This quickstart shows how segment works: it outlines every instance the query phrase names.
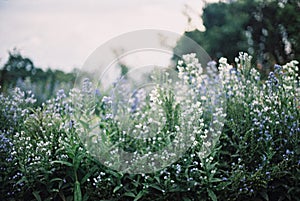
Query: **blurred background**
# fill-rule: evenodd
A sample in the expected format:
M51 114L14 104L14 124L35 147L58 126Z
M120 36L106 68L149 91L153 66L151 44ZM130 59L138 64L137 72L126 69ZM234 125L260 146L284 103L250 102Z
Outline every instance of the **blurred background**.
M73 87L73 83L80 68L88 56L100 45L112 38L126 32L143 29L161 29L175 32L190 37L203 47L216 62L222 56L229 58L230 62L234 64L234 59L241 50L253 55L253 65L265 75L271 71L275 63L282 64L294 59L300 60L300 2L296 0L175 0L126 0L122 1L114 0L75 0L71 1L61 0L0 0L0 90L5 93L9 89L17 86L24 90L30 90L35 93L40 103L52 97L58 89L68 90ZM186 53L193 52L178 39L177 47L185 49Z

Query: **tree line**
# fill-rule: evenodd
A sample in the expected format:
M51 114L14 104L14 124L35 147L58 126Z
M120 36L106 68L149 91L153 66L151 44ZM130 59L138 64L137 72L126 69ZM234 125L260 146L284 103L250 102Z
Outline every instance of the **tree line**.
M49 68L46 70L44 70L34 65L34 64L30 58L24 57L15 49L9 52L9 56L7 61L0 69L0 92L7 94L13 88L18 87L25 91L32 91L37 99L37 104L40 104L44 101L49 99L54 96L59 89L63 89L67 91L73 87L76 77L76 70L70 73L65 72L60 70L53 70Z
M218 3L207 4L203 11L202 16L203 23L205 27L205 31L194 30L185 32L184 35L189 37L202 46L215 61L222 57L227 57L232 64L239 51L247 52L253 56L258 68L267 74L275 64L283 64L294 59L300 61L300 2L297 0L236 0L229 3L220 2ZM176 47L185 49L185 53L190 53L189 47L185 47L183 43L179 41Z

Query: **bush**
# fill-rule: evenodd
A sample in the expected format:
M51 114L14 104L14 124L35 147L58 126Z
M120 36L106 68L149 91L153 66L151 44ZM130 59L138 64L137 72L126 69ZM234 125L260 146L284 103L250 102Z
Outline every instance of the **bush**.
M120 116L130 120L127 128L135 128L137 133L142 133L148 128L156 134L150 138L134 138L123 130L122 119L112 117L120 115L115 113L112 98L95 90L89 80L85 80L81 89L73 89L67 95L60 89L55 98L43 103L41 107L34 108L35 99L31 92L24 92L16 89L6 96L0 94L0 150L1 154L0 193L3 200L299 200L300 189L299 185L300 171L299 125L300 113L298 69L296 60L282 66L276 65L266 80L261 80L259 72L251 66L251 57L246 54L240 54L235 68L227 63L225 58L220 59L218 77L213 76L217 71L214 63L209 64L204 75L195 56L191 53L178 62L179 88L188 86L185 96L190 99L177 100L174 91L155 88L151 91L150 96L145 96L140 90L130 101L128 116ZM130 153L136 153L137 157L132 159L130 167L132 171L144 162L137 155L157 151L171 143L181 143L175 141L177 136L183 136L194 132L193 145L172 163L161 169L154 169L148 173L118 172L116 166L125 165L118 161L117 155L109 152L122 149ZM219 88L206 88L206 93L200 88L204 82L222 83L222 89L225 93L219 107L211 108L212 98L211 93L220 93ZM149 118L160 120L164 124L150 127ZM99 150L101 158L109 153L112 157L100 162L96 157ZM95 129L101 133L101 139L92 135ZM168 152L164 157L171 157L172 153ZM222 134L216 133L223 126ZM93 145L94 140L98 141L97 146ZM217 126L211 127L213 120ZM212 150L207 153L206 148Z

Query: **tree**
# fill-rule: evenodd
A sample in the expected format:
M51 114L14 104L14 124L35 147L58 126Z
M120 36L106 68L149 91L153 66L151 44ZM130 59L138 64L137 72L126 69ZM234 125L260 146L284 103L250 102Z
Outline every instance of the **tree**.
M37 103L40 104L44 101L54 96L59 89L64 89L67 91L73 87L75 80L75 73L66 73L62 71L58 70L54 70L49 69L45 71L40 68L35 67L34 63L28 58L24 57L15 49L13 51L9 52L9 56L8 60L0 70L0 92L6 94L11 88L18 87L25 91L29 90L32 91L37 99Z
M0 86L2 86L2 91L5 90L10 87L15 87L16 84L19 79L25 80L27 78L25 77L30 77L34 75L36 71L32 61L28 58L24 58L19 52L18 50L14 49L13 51L9 52L9 56L8 60L4 65L1 71L0 76Z
M216 60L225 55L233 64L235 58L240 51L245 51L255 56L254 59L257 63L262 65L267 70L276 63L283 64L290 60L295 59L300 60L300 37L299 33L300 27L300 3L296 0L237 0L230 3L217 3L209 4L204 8L202 16L204 25L206 30L202 32L198 30L189 32L185 32L185 36L192 38L206 50L212 58ZM188 49L179 41L177 45L184 49Z

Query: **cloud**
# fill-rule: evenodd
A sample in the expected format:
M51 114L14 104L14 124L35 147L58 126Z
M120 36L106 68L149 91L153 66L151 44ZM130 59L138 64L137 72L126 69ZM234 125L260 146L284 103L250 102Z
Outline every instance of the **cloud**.
M29 57L39 66L45 68L49 67L61 69L68 71L75 67L80 67L88 56L95 49L100 45L113 37L123 33L135 30L149 28L163 29L179 33L183 33L187 26L187 19L182 13L184 5L187 1L181 0L168 1L166 0L126 0L122 1L116 0L75 0L71 1L61 0L0 0L0 57L2 58L1 65L7 59L7 51L15 47L19 48L24 55ZM188 1L196 10L201 8L201 4L199 0Z

